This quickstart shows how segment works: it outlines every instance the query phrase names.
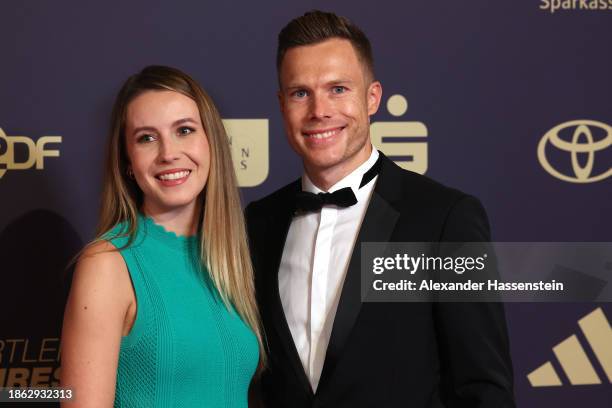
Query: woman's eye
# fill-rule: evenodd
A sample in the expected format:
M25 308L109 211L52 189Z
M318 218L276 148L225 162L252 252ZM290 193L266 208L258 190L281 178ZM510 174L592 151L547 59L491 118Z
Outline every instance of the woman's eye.
M138 143L145 143L150 142L155 140L154 136L149 134L144 134L140 136L137 138Z
M178 132L179 132L180 135L187 135L194 132L194 129L189 127L180 127Z

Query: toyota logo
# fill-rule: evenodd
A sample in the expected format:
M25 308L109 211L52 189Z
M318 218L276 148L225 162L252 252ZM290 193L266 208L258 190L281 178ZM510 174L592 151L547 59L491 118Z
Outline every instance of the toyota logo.
M543 136L538 145L537 154L539 160L543 168L551 175L561 180L573 183L590 183L600 181L612 176L612 166L598 175L592 175L595 160L596 152L609 148L612 144L612 127L601 122L590 120L574 120L558 125L551 129ZM546 149L549 144L560 150L567 152L571 155L571 170L573 170L573 174L565 174L554 168L550 163L546 155ZM595 141L591 132L592 128L598 128L604 130L606 134L605 138ZM569 128L574 128L573 134L570 141L563 140L559 136L559 132ZM583 165L579 162L578 157L579 153L586 153L586 163Z

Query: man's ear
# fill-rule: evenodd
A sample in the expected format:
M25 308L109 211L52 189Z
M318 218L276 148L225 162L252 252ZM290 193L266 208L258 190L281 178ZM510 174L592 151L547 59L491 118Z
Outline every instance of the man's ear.
M375 79L368 87L366 96L367 100L368 115L370 116L375 114L379 107L381 101L382 95L382 86L380 82Z

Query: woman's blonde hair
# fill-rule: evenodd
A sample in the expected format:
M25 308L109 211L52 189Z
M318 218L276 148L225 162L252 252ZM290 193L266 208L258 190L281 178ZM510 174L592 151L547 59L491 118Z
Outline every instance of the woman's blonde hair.
M241 203L227 135L218 111L209 95L191 77L177 69L163 66L148 66L139 73L129 77L117 95L111 117L111 126L106 155L100 217L97 233L97 240L104 239L105 234L119 224L124 222L130 245L134 238L138 216L138 210L142 205L143 198L140 188L128 175L129 160L127 155L125 137L126 112L131 101L139 95L148 91L175 91L193 99L197 105L210 148L210 168L207 182L202 194L203 203L199 231L201 259L223 300L228 308L232 305L243 320L255 333L259 343L261 368L265 358L259 315L255 298L254 279Z

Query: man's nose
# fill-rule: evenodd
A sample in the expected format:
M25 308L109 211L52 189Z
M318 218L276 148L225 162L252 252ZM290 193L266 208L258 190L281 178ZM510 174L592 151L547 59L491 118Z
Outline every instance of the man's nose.
M329 100L325 94L314 93L310 101L310 113L312 118L323 118L330 117L331 109L331 105Z

